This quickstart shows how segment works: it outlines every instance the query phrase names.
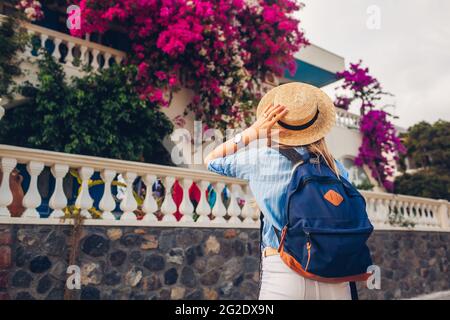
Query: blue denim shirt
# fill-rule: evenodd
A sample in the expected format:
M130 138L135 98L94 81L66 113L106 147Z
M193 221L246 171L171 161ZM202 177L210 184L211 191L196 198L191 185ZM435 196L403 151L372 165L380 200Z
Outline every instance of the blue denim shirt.
M262 232L262 248L269 247L277 248L279 244L278 239L272 226L274 226L280 231L287 222L287 217L285 217L286 190L290 180L293 167L291 162L277 151L272 148L266 147L240 149L237 153L210 161L207 169L221 175L247 180L259 208L264 213L264 224ZM348 180L348 173L340 162L336 161L337 166L341 176ZM307 152L303 147L297 147L296 150L301 153Z

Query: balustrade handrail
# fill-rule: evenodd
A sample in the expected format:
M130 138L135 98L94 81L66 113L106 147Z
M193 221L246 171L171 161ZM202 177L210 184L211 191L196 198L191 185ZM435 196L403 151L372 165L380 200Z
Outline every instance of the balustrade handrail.
M356 114L344 109L340 108L338 108L336 107L337 112L343 115L347 115L354 118L360 118L360 115Z
M169 174L178 178L188 177L196 180L207 179L214 182L222 182L246 185L248 181L221 176L207 171L174 167L131 161L121 160L99 157L65 153L31 148L27 148L0 144L0 155L3 157L8 157L17 159L19 163L25 163L30 160L42 162L49 166L55 163L62 163L67 164L72 168L79 168L85 166L93 167L96 170L111 169L119 172L134 171L140 174L148 174L165 175ZM446 201L441 200L412 196L379 192L367 191L360 191L364 196L370 198L408 200L431 203L438 201Z
M30 23L23 21L19 21L19 27L25 30L33 39L29 45L25 48L25 56L32 58L36 57L41 49L45 49L55 59L68 68L66 71L68 76L81 76L84 72L83 66L89 66L93 71L97 71L108 68L113 64L121 64L127 54L122 51L90 41L79 38L60 32ZM0 23L5 20L6 16L0 15Z
M202 227L241 228L258 228L259 212L248 185L247 181L220 176L206 171L111 159L4 145L0 145L0 165L3 175L0 187L0 223L33 223L33 219L40 225L46 221L51 224L57 223L57 219L38 219L44 217L37 209L42 202L37 181L45 166L50 167L55 180L55 187L48 206L53 209L49 218L62 218L68 203L64 190L63 180L69 169L77 169L81 181L75 204L83 216L87 218L87 224L96 225L106 224L138 225ZM376 192L361 191L366 200L369 217L376 228L380 230L401 229L450 232L449 218L450 206L448 201ZM9 175L18 163L26 164L30 179L29 186L23 199L23 205L26 209L21 218L9 218L11 213L8 208L13 199L8 180ZM158 205L152 193L145 192L141 210L146 214L140 222L135 214L139 207L133 194L135 181L139 176L147 188L154 186L158 178L164 185L164 200ZM90 211L93 207L94 200L89 193L89 182L94 172L100 172L105 187L98 205L103 221L93 220ZM112 183L117 179L117 174L121 174L125 187L124 196L120 202L120 210L115 209L117 205L112 195ZM177 205L171 190L176 180L182 189L182 199ZM196 208L191 198L191 189L195 184L199 190ZM391 220L393 215L399 215L402 224L392 227ZM206 196L210 187L216 193L215 201L211 202ZM222 201L222 192L227 189L227 201ZM183 215L178 223L174 216L175 213Z
M118 56L123 58L127 55L125 52L106 46L93 42L79 38L71 36L67 34L50 29L34 24L24 21L20 21L21 26L28 30L39 33L47 35L51 37L57 38L68 42L93 49L96 49L103 52L107 52L114 56ZM2 22L6 19L7 15L0 14L0 22Z
M84 46L92 49L96 49L102 52L109 53L112 55L120 57L125 58L126 54L124 51L122 51L90 41L76 37L50 29L40 26L26 22L21 22L21 25L27 29L27 30L47 35L47 36L57 38L80 46Z
M90 167L97 171L108 169L117 171L119 173L124 173L128 171L132 171L141 175L150 174L162 176L169 175L176 178L189 178L195 181L202 180L207 180L213 182L220 182L237 184L242 185L246 185L248 181L225 177L206 171L176 167L172 167L146 163L106 158L65 153L38 149L25 148L21 147L0 144L0 157L16 159L20 163L26 163L29 161L43 162L47 167L57 163L65 164L72 168Z
M348 128L352 129L356 129L359 127L359 123L361 119L361 115L350 112L350 111L339 108L336 108L337 120L337 125L342 125ZM406 130L400 126L394 125L395 129L399 132L405 132Z
M367 191L360 191L363 196L367 199L369 198L384 199L390 200L405 201L412 201L422 203L432 204L436 204L438 202L446 202L450 205L447 200L439 199L435 199L413 196L405 195L379 192Z
M344 126L342 127L357 129L359 126L360 119L361 117L359 115L355 114L343 109L337 108L336 109L336 125L339 126Z

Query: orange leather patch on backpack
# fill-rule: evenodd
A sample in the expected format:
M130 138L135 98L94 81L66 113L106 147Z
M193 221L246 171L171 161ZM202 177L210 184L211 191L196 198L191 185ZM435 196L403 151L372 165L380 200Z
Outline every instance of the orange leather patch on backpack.
M335 206L339 206L342 202L344 200L342 196L340 194L333 190L329 190L324 196L325 199Z

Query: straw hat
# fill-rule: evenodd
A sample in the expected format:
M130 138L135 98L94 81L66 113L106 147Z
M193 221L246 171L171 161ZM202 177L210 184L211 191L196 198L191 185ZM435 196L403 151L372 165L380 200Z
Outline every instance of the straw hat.
M281 144L292 146L308 145L317 141L326 136L334 125L336 120L336 116L335 107L331 99L319 88L307 84L295 82L282 85L274 88L267 93L261 100L257 109L257 118L265 116L263 112L269 104L280 105L287 107L288 112L273 128L273 130L279 129L279 136L272 139Z

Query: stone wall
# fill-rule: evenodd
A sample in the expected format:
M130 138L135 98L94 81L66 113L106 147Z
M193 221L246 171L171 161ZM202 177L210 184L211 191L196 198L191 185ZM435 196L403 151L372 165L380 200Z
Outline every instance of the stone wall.
M381 267L381 290L368 290L359 283L359 293L360 299L397 299L410 298L429 293L450 289L450 274L449 270L450 252L450 233L403 231L376 231L369 240L369 245L373 258L373 263Z
M78 237L71 226L0 225L0 299L123 299L257 299L259 284L259 230L174 228L94 227L82 226ZM372 291L360 287L360 299L388 299L405 298L431 292L450 289L450 274L448 269L450 234L442 233L402 232L379 231L374 234L370 241L375 263L381 267L382 277L382 290ZM81 290L68 290L65 285L67 277L66 271L70 263L81 267Z
M82 226L76 259L69 264L80 265L82 290L66 290L72 299L249 299L257 298L259 278L259 230L238 230L179 228L137 228L129 227L115 228ZM63 299L73 237L72 226L58 226L17 225L13 226L0 226L0 236L9 239L1 249L1 259L2 277L0 293L2 298L21 299Z

